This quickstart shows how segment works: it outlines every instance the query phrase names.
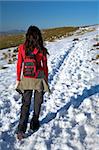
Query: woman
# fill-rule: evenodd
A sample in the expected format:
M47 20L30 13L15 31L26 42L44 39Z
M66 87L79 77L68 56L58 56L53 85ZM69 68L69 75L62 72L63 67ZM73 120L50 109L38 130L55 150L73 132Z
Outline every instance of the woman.
M33 116L30 123L30 129L34 130L33 131L38 129L40 125L39 121L39 117L41 106L41 105L43 102L43 96L46 91L50 92L49 91L48 80L48 72L47 59L47 55L48 53L46 48L44 47L41 32L38 27L34 26L30 26L27 31L26 35L26 39L24 43L20 45L19 44L18 51L17 72L17 79L16 83L17 91L20 91L22 94L22 102L20 118L18 128L17 138L20 140L23 138L24 138L24 133L26 132L29 115L29 111L32 95L33 89L34 91L34 109ZM21 77L22 75L22 79Z

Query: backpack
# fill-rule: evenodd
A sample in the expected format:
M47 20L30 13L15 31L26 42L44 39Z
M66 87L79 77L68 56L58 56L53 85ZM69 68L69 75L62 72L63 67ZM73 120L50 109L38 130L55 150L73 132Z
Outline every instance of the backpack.
M26 56L25 54L24 62L23 73L24 76L31 77L35 77L35 79L38 75L37 68L37 64L36 55L38 52L39 51L35 48L33 52L29 51L31 52Z

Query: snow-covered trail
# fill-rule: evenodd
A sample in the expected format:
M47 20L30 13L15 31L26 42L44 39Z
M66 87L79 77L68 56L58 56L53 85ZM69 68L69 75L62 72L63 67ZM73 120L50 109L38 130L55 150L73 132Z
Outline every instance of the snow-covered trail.
M13 88L15 83L15 65L9 65L9 69L8 67L7 70L0 70L0 88L1 94L0 109L1 113L0 120L0 148L5 150L6 149L12 150L16 149L25 150L25 149L30 150L87 150L98 150L99 144L98 140L99 140L99 94L99 67L96 63L91 61L97 52L91 50L96 42L95 39L98 34L97 30L86 34L82 36L75 36L55 41L57 42L48 43L47 46L49 50L50 56L48 57L49 75L49 82L52 93L51 95L45 94L44 101L41 112L40 117L41 126L39 130L32 135L27 135L27 137L21 145L19 142L17 142L15 137L15 133L19 118L19 114L21 105L21 97L15 92ZM76 41L72 41L75 37L80 39ZM30 119L32 116L32 106L30 112Z

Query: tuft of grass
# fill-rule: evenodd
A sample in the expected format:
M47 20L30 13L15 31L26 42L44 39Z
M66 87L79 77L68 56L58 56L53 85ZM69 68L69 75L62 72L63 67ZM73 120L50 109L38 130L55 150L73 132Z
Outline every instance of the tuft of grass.
M8 55L4 52L1 54L3 55L3 59L7 59Z
M97 43L92 46L94 47L98 47L99 46L99 42L97 42Z
M96 59L99 59L99 53L96 57Z

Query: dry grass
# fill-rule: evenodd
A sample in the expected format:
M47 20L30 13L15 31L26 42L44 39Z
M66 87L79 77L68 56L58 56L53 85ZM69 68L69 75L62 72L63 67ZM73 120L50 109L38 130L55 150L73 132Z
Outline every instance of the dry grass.
M47 41L52 41L56 39L60 39L58 38L69 36L73 34L73 32L77 30L79 28L77 27L63 27L59 28L47 29L42 31L43 35L43 39Z
M75 31L79 28L77 27L63 27L59 28L55 28L42 30L42 33L44 41L52 41L59 38L72 35L74 31ZM24 34L10 35L12 34L8 35L0 35L0 49L2 49L12 47L18 46L20 44L24 42L25 38L25 32Z
M18 35L0 35L0 49L12 47L16 46L20 44L24 41L24 35L22 34Z
M99 59L99 54L97 54L96 59Z

